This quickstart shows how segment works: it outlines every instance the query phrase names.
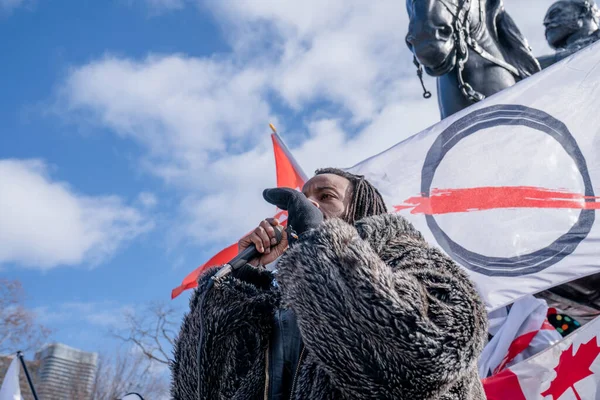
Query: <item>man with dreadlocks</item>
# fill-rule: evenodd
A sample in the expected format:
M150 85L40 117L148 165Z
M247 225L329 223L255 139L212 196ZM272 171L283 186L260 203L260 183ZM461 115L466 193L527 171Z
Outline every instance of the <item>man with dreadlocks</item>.
M269 202L288 212L287 228L280 243L275 239L279 221L269 218L239 242L240 251L253 244L261 255L241 269L221 275L216 267L201 276L176 342L172 367L172 397L177 400L220 399L250 400L255 399L299 400L346 399L486 399L477 372L477 360L486 339L487 321L484 307L467 275L439 250L429 246L411 224L400 216L388 214L382 196L364 177L330 168L320 170L305 185L302 192L283 188L265 190L263 196ZM277 260L276 271L268 266Z

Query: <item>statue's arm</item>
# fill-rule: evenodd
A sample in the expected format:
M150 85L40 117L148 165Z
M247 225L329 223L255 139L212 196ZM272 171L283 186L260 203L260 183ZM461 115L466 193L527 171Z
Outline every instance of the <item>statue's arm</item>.
M537 58L538 61L542 69L544 69L557 62L558 61L555 53L550 55L546 55L538 57Z
M562 50L550 55L545 55L537 58L540 65L542 69L544 69L574 54L578 50Z

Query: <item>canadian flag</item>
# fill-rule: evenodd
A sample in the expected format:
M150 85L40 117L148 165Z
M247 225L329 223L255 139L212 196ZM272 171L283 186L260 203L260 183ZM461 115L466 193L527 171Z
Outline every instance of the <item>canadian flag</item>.
M488 400L576 400L600 400L600 318L596 318L561 341L530 359L526 360L482 381Z
M11 362L3 381L2 385L0 388L0 400L22 400L20 387L19 380L19 376L20 368L19 361L16 355Z
M479 374L482 379L493 375L536 354L561 340L562 336L547 320L548 307L545 301L530 295L517 300L512 306L500 309L488 314L489 324L489 332L493 336L484 349L479 359Z
M277 187L287 187L297 189L302 188L307 179L301 168L285 145L273 126L269 125L274 132L271 136L275 158L277 182ZM183 291L197 287L197 280L204 271L210 267L223 264L235 257L238 253L237 243L234 243L221 251L186 276L180 285L172 290L171 298L173 299L180 295ZM287 212L278 209L274 217L278 219L284 225L287 218Z

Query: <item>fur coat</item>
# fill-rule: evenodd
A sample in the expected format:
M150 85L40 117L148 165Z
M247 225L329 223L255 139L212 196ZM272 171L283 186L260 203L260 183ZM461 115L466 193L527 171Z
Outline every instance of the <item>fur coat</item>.
M486 399L477 372L477 360L486 340L487 318L484 306L465 272L439 250L428 245L411 224L398 215L381 215L364 219L353 226L338 219L327 220L319 228L306 233L294 247L286 252L279 262L275 287L272 272L256 268L242 279L228 276L209 284L217 269L210 270L200 278L198 287L190 301L190 312L185 316L175 347L172 367L172 397L177 400L264 399L268 383L268 340L272 329L274 310L287 305L295 312L304 345L294 380L292 399L437 399Z

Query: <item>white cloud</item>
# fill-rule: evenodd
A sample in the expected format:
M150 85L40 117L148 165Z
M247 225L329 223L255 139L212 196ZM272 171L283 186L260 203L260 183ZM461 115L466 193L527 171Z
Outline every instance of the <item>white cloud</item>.
M263 98L267 74L264 69L250 67L240 68L230 61L218 61L173 55L169 56L151 56L139 62L108 57L73 71L64 88L66 105L69 110L88 109L98 117L101 123L113 128L119 135L131 137L146 145L153 160L164 163L151 166L159 174L168 180L184 177L186 172L209 161L211 153L222 154L239 151L253 142L253 134L257 133L256 121L269 121L269 106Z
M63 88L63 106L72 111L91 112L101 124L109 126L121 136L134 138L148 150L147 157L142 162L148 170L172 184L185 190L184 211L195 209L190 204L199 204L205 212L190 212L194 218L204 219L208 230L189 228L194 236L208 236L215 241L231 236L237 229L230 227L224 236L214 229L214 224L221 226L234 223L248 211L243 194L260 182L274 182L267 127L272 118L265 96L268 73L266 69L251 66L239 67L232 61L203 60L174 55L165 57L151 56L139 62L108 57L74 71ZM225 202L214 208L217 214L211 212L210 205L222 199L223 190L227 191ZM244 149L251 148L258 144L253 152L244 154ZM188 218L183 218L182 223L185 231ZM224 221L218 217L228 213ZM253 217L252 223L261 220ZM262 202L257 198L253 204Z
M263 202L260 195L263 188L274 184L274 165L266 128L269 122L275 122L292 145L292 151L309 174L318 166L348 166L375 154L438 121L439 116L435 100L423 101L410 54L404 42L408 22L403 2L388 0L369 3L361 0L310 1L306 2L271 0L258 1L241 0L230 2L205 2L229 34L232 53L218 57L196 58L183 55L152 55L140 60L108 56L74 69L63 86L60 102L71 115L84 114L123 137L133 138L148 150L141 165L181 191L180 233L204 244L236 239L274 209ZM524 5L522 1L506 0L506 8L515 19L538 54L545 54L542 19L551 1L533 0ZM291 115L301 120L301 125L278 124L277 118ZM425 81L431 91L436 86L432 77ZM281 111L281 107L293 110L291 114Z
M356 122L367 121L389 102L408 93L395 86L399 79L414 75L408 50L404 44L404 31L398 27L408 25L404 6L395 1L383 1L372 3L359 0L321 2L314 0L306 2L285 2L270 0L258 2L247 0L243 1L217 3L217 15L224 17L239 30L233 40L247 44L247 31L261 31L256 27L266 23L272 25L273 29L257 36L264 41L254 40L259 47L268 41L278 41L282 43L279 49L279 59L273 74L272 84L286 102L298 110L314 100L323 99L344 106Z
M148 209L156 207L158 203L158 198L153 193L147 192L143 192L138 195L138 200L141 204L143 207Z
M122 200L116 196L94 197L78 194L65 183L53 181L48 174L47 167L41 160L0 160L0 263L15 263L38 269L48 269L62 265L77 265L81 264L94 265L113 255L122 244L151 229L152 225L140 211L124 204Z

